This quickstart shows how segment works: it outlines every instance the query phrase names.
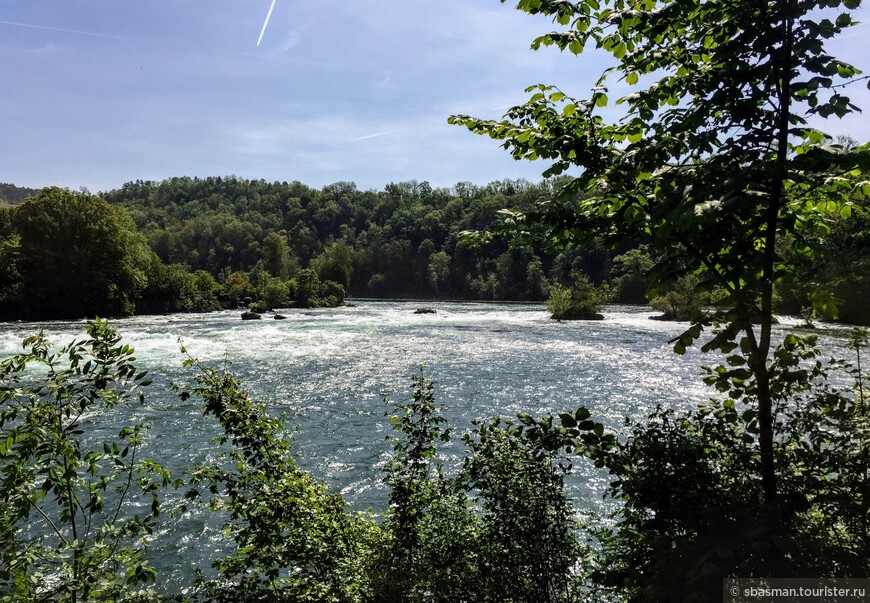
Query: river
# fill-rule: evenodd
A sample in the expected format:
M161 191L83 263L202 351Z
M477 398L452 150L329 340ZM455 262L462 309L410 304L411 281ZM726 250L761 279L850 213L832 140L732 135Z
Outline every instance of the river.
M381 468L390 450L384 395L395 400L410 397L410 378L421 366L436 383L436 401L448 405L445 415L456 433L471 427L471 420L526 412L536 415L587 406L594 417L617 431L625 429L624 418L641 419L658 405L685 410L714 394L700 380L700 365L717 361L692 348L683 356L674 355L668 342L687 325L650 320L650 308L608 305L603 321L558 323L549 319L543 304L359 301L355 307L286 311L287 320L242 321L236 311L196 315L145 316L111 321L136 351L139 367L148 369L155 384L147 389L147 403L124 411L123 421L144 420L152 424L148 452L176 473L217 455L211 439L218 433L215 421L202 417L197 399L183 402L167 388L170 382L192 383L193 369L182 367L179 338L193 356L214 367L230 361L232 370L243 378L252 394L278 411L286 411L295 434L294 451L300 464L343 495L355 509L383 510L387 494L381 483ZM158 542L155 563L172 591L191 581L191 565L202 565L219 547L220 523L192 514L165 529ZM20 352L22 339L40 329L58 346L83 335L83 322L0 324L0 358ZM606 475L591 474L574 477L575 505L602 511ZM827 351L843 356L843 327L822 330L822 342ZM448 461L461 453L460 443L444 451ZM415 314L420 304L437 311L433 314ZM781 332L797 324L787 320L776 329ZM103 428L110 438L112 425Z

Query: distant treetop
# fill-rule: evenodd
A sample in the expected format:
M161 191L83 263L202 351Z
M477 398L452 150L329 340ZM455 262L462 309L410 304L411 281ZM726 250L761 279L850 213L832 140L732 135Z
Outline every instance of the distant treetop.
M27 198L34 196L40 193L42 189L36 189L24 187L20 187L10 183L0 183L0 203L5 202L9 204L14 205L21 202Z

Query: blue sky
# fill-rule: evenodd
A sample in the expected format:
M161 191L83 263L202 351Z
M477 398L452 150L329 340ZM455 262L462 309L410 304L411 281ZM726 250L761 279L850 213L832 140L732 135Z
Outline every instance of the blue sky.
M444 187L466 180L481 184L506 177L539 180L546 163L515 162L497 143L445 123L452 113L498 118L509 106L525 101L524 87L539 82L556 84L569 93L583 96L605 65L606 57L592 52L576 57L551 50L529 51L532 38L553 28L545 18L530 17L494 0L278 1L260 46L255 45L272 0L149 0L140 3L114 0L0 0L0 181L34 187L51 185L107 190L136 179L235 174L242 177L300 181L315 187L342 180L354 180L361 189L381 189L386 183L414 179ZM855 86L852 99L868 113L821 125L828 132L870 140L870 94L863 83ZM834 54L870 71L870 28L863 24L830 46ZM862 7L856 18L866 20L870 11Z

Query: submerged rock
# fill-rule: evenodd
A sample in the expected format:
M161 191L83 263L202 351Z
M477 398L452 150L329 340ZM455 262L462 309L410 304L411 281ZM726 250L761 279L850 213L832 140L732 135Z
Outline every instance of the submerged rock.
M434 309L422 307L415 310L415 314L435 314L437 313L435 309Z
M259 320L263 317L259 314L250 310L245 312L241 316L242 320Z
M276 313L273 318L276 320L285 320L286 318L286 316L279 314Z

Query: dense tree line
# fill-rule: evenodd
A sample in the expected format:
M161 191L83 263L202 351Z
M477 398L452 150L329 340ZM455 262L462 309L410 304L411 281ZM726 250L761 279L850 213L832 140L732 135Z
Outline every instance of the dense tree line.
M214 310L224 307L252 306L266 309L289 306L292 302L301 307L325 305L335 306L343 302L345 290L341 284L320 277L312 270L299 271L298 278L291 278L289 247L274 233L265 237L260 260L252 272L224 272L220 283L206 270L192 270L185 264L164 262L150 247L144 235L138 230L124 207L113 205L94 195L50 187L15 207L0 211L0 319L48 319Z
M174 178L158 182L132 182L103 196L111 202L124 206L163 262L209 272L221 283L234 271L249 273L253 282L263 272L282 278L293 277L302 266L314 269L320 279L340 283L350 294L362 297L406 297L520 300L545 300L552 285L569 285L582 275L596 285L609 284L612 288L604 298L623 303L646 303L650 276L658 263L652 253L625 238L607 244L596 238L574 246L544 246L539 239L529 246L511 246L504 240L490 239L468 242L468 232L496 230L505 220L504 210L522 212L557 204L557 193L567 180L557 177L537 183L506 180L479 186L463 181L448 189L414 181L388 184L383 191L361 191L351 182L339 182L317 190L301 184L217 177L213 178ZM810 295L819 288L832 290L847 321L870 324L865 300L870 276L866 243L870 232L867 198L854 196L849 213L828 218L830 235L815 239L816 256L805 263L797 279L777 284L777 310L795 315L811 305ZM688 319L694 306L717 299L693 293L697 282L690 280L653 293L654 305L674 318ZM808 243L786 237L779 244L794 251ZM683 307L681 312L669 312L675 305Z
M658 263L653 253L626 238L607 244L596 238L571 247L540 244L515 245L499 238L471 238L468 233L495 230L514 212L525 212L555 204L563 179L555 178L538 183L504 180L481 186L461 182L449 189L412 181L387 185L383 191L361 191L351 182L334 183L319 190L305 185L230 177L174 178L159 182L135 181L99 196L47 188L31 202L0 210L0 316L7 318L51 318L212 310L244 304L248 298L260 308L338 304L347 293L360 297L507 300L545 300L553 286L568 286L585 278L596 287L606 286L595 297L622 303L647 303L652 274ZM809 296L822 282L840 302L843 319L862 324L870 322L865 300L870 274L866 250L870 227L866 200L855 197L848 220L838 215L830 218L830 234L812 243L823 252L804 262L796 280L777 285L778 310L796 315L811 304ZM670 318L689 319L698 306L716 299L697 292L699 280L690 278L651 295L654 306ZM779 245L799 260L799 246L787 238ZM32 189L16 189L18 198Z
M0 204L1 206L4 202L10 205L14 205L23 201L27 198L37 195L41 190L25 187L20 187L10 183L0 183Z
M134 182L105 194L106 200L126 207L151 246L164 262L184 264L195 270L206 270L221 280L234 271L254 272L268 267L267 255L275 259L275 245L287 243L291 257L284 262L291 277L302 265L315 269L321 279L335 280L357 296L394 297L452 297L478 299L544 299L549 281L577 267L571 265L579 254L566 257L552 252L509 249L504 241L474 247L465 243L464 232L491 228L499 223L501 208L524 208L553 197L552 182L534 185L524 181L500 181L481 187L461 182L451 189L433 188L427 183L407 182L387 185L383 191L359 191L353 183L341 182L316 190L299 183L276 183L219 177L202 179L175 178L159 182Z

